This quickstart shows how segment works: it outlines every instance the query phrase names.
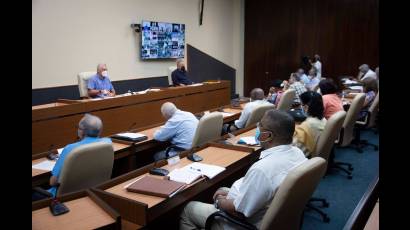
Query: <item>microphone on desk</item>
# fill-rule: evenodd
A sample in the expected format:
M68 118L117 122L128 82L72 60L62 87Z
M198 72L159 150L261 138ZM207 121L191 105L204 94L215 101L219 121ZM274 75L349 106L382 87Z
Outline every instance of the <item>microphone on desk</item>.
M49 150L47 151L48 153L46 157L47 159L52 160L56 160L58 158L58 154L57 154L52 150L54 150L54 146L56 145L52 144L49 146Z
M203 158L196 154L195 155L194 149L193 147L188 155L187 154L187 159L188 159L194 162L198 162L203 160Z

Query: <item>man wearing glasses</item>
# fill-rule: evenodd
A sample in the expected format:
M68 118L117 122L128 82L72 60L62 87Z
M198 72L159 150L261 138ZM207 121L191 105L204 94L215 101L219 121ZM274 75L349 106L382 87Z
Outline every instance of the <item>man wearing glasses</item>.
M215 205L195 201L189 202L185 207L181 215L180 224L180 229L204 229L207 217L216 211L222 210L243 219L259 228L261 224L263 217L272 201L274 195L282 182L290 171L307 160L302 151L296 147L292 146L292 140L295 127L295 123L292 117L288 113L277 110L269 110L265 114L258 126L255 138L259 141L264 151L261 151L260 160L253 164L247 172L245 176L234 182L231 188L221 188L216 191L213 197ZM211 229L235 229L227 222L215 221Z

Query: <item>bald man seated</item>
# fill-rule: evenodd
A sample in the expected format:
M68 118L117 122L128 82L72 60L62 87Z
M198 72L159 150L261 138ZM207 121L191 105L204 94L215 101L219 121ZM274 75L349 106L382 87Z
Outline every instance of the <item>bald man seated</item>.
M369 65L365 64L361 64L363 65L359 66L359 72L357 78L357 80L362 81L368 78L378 79L377 78L377 76L375 72L370 69Z
M154 160L156 161L177 155L179 151L180 152L191 148L192 143L198 124L198 120L192 113L180 110L171 102L165 102L161 107L161 112L166 121L165 125L158 130L154 133L154 139L160 141L170 141L173 146L172 150L169 152L167 157L165 150L157 153L154 156Z
M94 98L98 98L111 97L116 95L115 91L113 86L109 78L106 64L98 64L97 67L97 73L88 80L87 89L88 87L88 93L89 97Z
M101 119L98 117L90 114L86 114L80 121L78 125L77 135L80 141L65 146L58 159L51 173L52 175L50 179L50 184L51 188L48 191L55 197L57 190L58 179L66 158L74 149L82 145L98 142L103 142L112 143L110 138L100 138L102 131L102 127L103 125Z
M250 102L246 104L243 110L239 119L234 121L234 126L238 129L244 128L245 125L247 121L250 117L250 115L255 107L259 106L260 105L270 105L270 103L266 100L265 99L264 91L260 88L256 88L251 91L250 96Z

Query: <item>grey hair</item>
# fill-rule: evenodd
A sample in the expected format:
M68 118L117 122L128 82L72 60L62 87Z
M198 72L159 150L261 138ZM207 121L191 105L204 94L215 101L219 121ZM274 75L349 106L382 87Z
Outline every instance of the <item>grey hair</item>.
M264 128L269 131L271 131L276 137L276 141L277 139L278 143L285 144L291 144L292 142L293 136L295 129L295 122L292 116L290 115L286 112L279 110L274 109L266 111L262 119L264 124Z
M184 59L180 58L176 60L176 61L177 66L180 62L184 62Z
M105 65L107 64L103 63L99 63L97 66L97 73L98 71L100 66Z
M359 69L361 72L363 68L364 72L367 72L370 68L369 69L369 65L366 64L362 64L359 68Z
M264 93L263 89L259 88L255 88L250 92L250 96L252 100L263 100L264 98Z
M98 137L100 134L102 130L102 122L100 118L96 116L89 114L85 114L85 116L80 120L79 124L79 128L83 130L84 134L87 136L94 137Z
M177 110L177 108L173 103L169 102L165 102L161 107L161 113L162 113L164 117L168 118L172 117Z

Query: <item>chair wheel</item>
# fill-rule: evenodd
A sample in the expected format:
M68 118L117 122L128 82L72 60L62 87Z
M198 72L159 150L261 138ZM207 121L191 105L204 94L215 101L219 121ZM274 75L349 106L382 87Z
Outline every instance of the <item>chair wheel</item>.
M325 223L329 223L330 222L330 218L326 216L323 218L323 220Z
M347 177L350 181L352 179L352 175L348 175Z

